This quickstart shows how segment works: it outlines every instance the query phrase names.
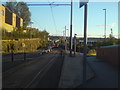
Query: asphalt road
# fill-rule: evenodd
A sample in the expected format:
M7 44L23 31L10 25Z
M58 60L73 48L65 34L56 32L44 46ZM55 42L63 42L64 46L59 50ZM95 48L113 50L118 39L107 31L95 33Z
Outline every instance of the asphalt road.
M38 52L33 52L27 53L29 52L25 53L27 61L28 60L32 60L30 59L36 58L42 55L41 54L38 50ZM12 54L10 53L8 54L2 54L2 61L3 63L12 62ZM13 56L13 60L16 61L22 61L20 60L24 61L24 53L14 53Z
M24 54L22 53L18 53L14 54L14 60L12 63L11 58L11 54L2 54L2 72L3 72L18 65L28 61L33 60L39 58L43 56L44 58L44 55L41 55L40 52L33 52L29 53L26 53L26 58L24 61Z
M60 53L48 53L50 54L46 54L38 57L31 60L26 61L23 63L18 65L3 72L2 77L3 75L2 86L4 88L57 88L58 86L60 76L61 72L62 63L63 61L63 57L61 57Z

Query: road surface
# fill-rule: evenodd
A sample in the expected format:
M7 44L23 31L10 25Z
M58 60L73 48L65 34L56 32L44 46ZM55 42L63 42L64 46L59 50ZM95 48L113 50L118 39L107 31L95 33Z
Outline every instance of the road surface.
M12 68L8 69L5 71L3 73L2 87L5 88L56 88L58 87L61 71L62 64L63 60L63 57L61 57L60 53L48 53L50 54L46 54L38 57L39 58L34 58L34 60L29 60Z

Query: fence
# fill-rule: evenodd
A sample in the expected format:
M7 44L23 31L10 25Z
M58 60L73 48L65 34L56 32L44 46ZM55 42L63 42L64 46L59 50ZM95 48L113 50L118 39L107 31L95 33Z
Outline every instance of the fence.
M44 43L43 40L42 40L39 38L35 38L31 39L22 39L8 40L2 40L2 62L5 66L4 62L5 63L17 61L22 62L20 61L25 61L27 58L27 60L31 60L32 58L39 57L40 55L40 53L38 49L39 47L43 46Z

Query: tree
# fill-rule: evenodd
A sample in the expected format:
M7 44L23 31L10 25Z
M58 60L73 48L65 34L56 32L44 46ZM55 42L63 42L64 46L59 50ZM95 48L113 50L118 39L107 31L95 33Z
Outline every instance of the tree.
M109 37L101 41L99 41L93 45L95 46L93 47L97 48L101 46L105 46L116 45L118 44L118 39L117 39L111 34L110 33Z
M7 7L13 12L23 19L23 27L25 27L29 25L31 21L31 14L29 10L29 8L25 2L18 2L14 1L16 2L6 2L6 7Z
M22 19L23 17L23 23L24 27L25 27L30 24L31 20L31 14L29 10L29 8L26 3L22 2L18 2L18 4L16 6L15 13L21 17Z
M16 0L8 0L10 1L5 3L7 4L5 6L11 10L13 12L14 12L17 4Z

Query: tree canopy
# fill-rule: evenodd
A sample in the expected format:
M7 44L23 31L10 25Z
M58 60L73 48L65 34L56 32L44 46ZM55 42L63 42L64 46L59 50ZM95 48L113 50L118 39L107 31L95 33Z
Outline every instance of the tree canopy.
M11 10L13 12L23 19L23 26L25 27L29 25L31 21L31 13L29 9L29 8L25 2L19 2L13 1L15 2L6 2L5 6Z

